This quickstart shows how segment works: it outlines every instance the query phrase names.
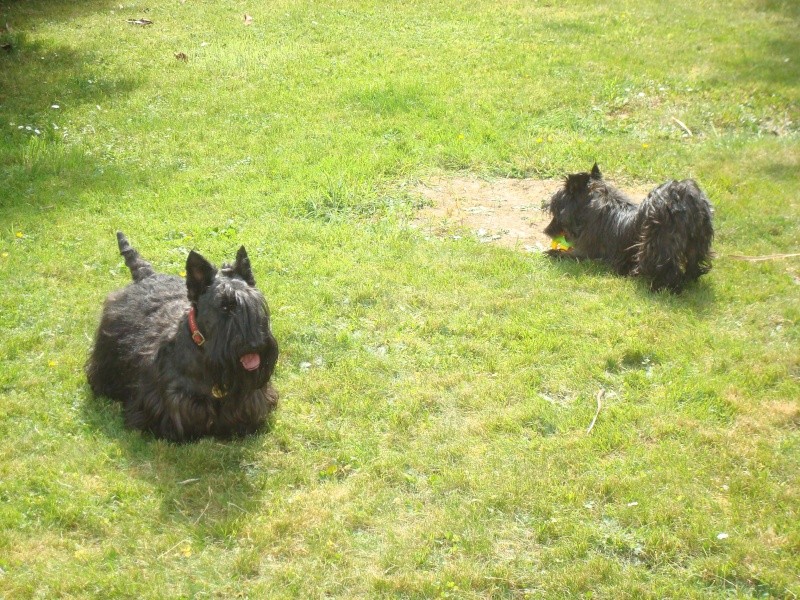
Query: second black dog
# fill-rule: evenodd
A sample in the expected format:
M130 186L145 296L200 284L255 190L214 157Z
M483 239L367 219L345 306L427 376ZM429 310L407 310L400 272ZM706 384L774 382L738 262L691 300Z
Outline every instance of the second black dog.
M269 311L265 299L256 287L249 259L244 247L239 248L234 265L223 265L220 271L198 253L190 251L186 264L186 279L159 274L131 247L123 234L117 233L118 245L133 278L133 283L110 294L106 300L94 347L86 369L93 393L122 401L126 425L174 441L192 440L203 436L228 437L252 433L260 429L277 404L278 395L269 382L278 359L278 345L270 329Z
M568 175L564 187L554 194L548 206L552 219L543 232L552 238L563 235L572 248L566 252L551 250L549 255L605 260L618 274L640 276L648 280L652 290L666 289L679 293L687 283L697 279L711 269L711 243L713 239L712 208L707 198L693 180L670 181L654 189L639 206L604 180L596 163L591 172Z

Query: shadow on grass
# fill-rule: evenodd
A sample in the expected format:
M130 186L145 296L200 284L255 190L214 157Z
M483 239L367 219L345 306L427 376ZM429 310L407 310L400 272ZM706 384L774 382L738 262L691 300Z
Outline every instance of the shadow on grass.
M84 189L123 188L126 177L119 171L86 154L75 139L93 133L91 124L75 126L66 119L73 108L108 104L115 96L127 94L136 88L137 82L129 78L98 75L102 67L102 57L67 46L29 39L29 33L39 21L65 20L93 10L106 9L105 4L97 2L12 2L0 9L0 152L0 187L4 192L0 197L0 214L11 220L32 208L48 208L75 200L76 193ZM12 29L3 28L6 22Z
M0 18L4 24L8 23L13 26L20 27L32 25L40 21L62 21L82 16L89 13L108 10L111 5L103 0L85 0L78 2L74 2L62 0L8 0L0 6Z
M711 283L708 274L703 276L698 280L687 285L681 293L675 294L665 290L658 292L651 291L647 282L638 279L636 288L638 297L644 302L658 303L663 307L669 309L688 309L696 315L701 316L710 313L716 302L716 296L714 287Z
M761 0L756 4L760 10L780 15L789 21L771 27L768 37L764 37L763 42L729 55L725 61L726 71L725 76L731 76L735 79L742 79L755 82L792 88L800 77L800 38L797 34L797 28L800 23L800 4L795 0Z
M729 55L725 61L726 72L735 79L770 85L791 88L800 77L800 39L782 38L777 38L763 42L763 51L758 53L746 52Z
M101 397L95 397L87 385L85 389L86 399L83 405L83 417L89 427L106 437L114 440L123 453L120 463L125 464L128 475L144 480L152 486L161 504L161 519L167 527L175 526L189 527L194 535L223 539L238 529L242 518L260 510L262 491L267 475L259 465L265 439L271 429L271 425L261 434L231 441L208 439L185 444L177 444L155 439L152 435L124 428L121 403Z
M653 292L650 288L648 282L641 278L634 278L636 294L643 303L657 303L666 308L686 308L698 315L706 314L715 305L715 295L713 286L709 281L709 275L704 275L698 280L687 285L681 293L675 294L667 291ZM572 277L578 280L583 276L606 276L611 279L622 277L601 261L593 260L584 260L578 261L567 258L555 258L544 256L550 263Z
M770 162L759 165L761 171L771 179L785 183L791 184L795 184L797 180L797 175L800 170L800 160L788 161L783 161L773 158Z
M790 18L800 19L800 3L796 2L796 0L759 0L758 5L762 10L781 13Z

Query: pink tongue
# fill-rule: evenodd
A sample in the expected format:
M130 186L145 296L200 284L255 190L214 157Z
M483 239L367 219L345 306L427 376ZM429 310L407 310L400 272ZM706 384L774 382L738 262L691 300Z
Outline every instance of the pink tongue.
M242 356L240 360L245 370L252 371L258 369L260 365L260 358L259 354L255 353L250 353Z

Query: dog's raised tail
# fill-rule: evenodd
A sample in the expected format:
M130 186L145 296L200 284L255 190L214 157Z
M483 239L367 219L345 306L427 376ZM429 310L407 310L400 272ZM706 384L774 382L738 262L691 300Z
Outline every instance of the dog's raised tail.
M124 257L125 263L131 272L132 277L134 282L138 282L156 273L151 264L143 259L139 254L137 250L132 247L123 233L118 231L117 238L120 254Z

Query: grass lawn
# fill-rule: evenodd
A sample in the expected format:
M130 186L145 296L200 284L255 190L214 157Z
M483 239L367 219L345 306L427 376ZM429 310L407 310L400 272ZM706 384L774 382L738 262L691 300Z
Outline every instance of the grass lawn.
M358 2L171 0L0 0L0 598L434 598L798 598L800 588L800 258L740 261L731 256L800 253L800 4L792 0L691 0ZM90 393L82 370L106 293L130 281L113 239L118 228L162 271L179 274L192 247L218 264L246 245L260 286L268 298L282 352L275 379L282 401L270 432L240 441L172 445L123 429L120 408ZM452 175L548 178L587 168L596 160L611 180L636 184L694 177L714 203L717 259L711 273L680 296L653 295L638 281L616 277L599 264L554 264L539 254L481 244L471 232L438 240L409 225L422 201L412 190L421 180ZM606 391L596 423L588 434L600 390Z

